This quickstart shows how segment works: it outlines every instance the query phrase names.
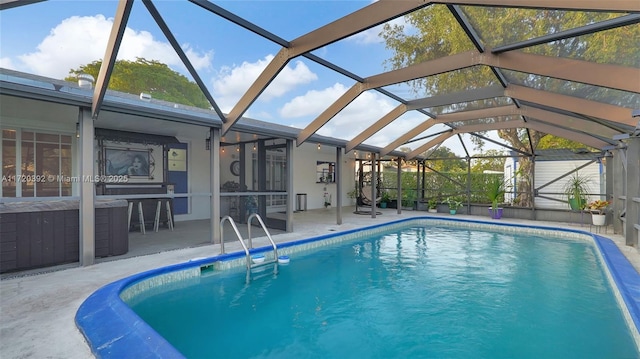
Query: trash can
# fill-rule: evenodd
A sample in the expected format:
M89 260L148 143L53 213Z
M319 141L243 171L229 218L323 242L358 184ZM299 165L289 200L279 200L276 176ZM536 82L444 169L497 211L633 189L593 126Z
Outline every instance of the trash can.
M307 194L305 193L297 193L296 196L296 211L306 211L307 209Z

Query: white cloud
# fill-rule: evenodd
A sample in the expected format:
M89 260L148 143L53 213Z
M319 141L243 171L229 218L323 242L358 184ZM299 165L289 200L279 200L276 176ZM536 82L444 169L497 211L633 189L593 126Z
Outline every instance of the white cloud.
M398 103L373 91L368 91L363 93L341 111L325 125L318 130L318 134L333 137L350 140L396 107ZM332 86L320 91L310 91L303 95L296 97L283 106L279 112L283 118L295 118L316 117L325 110L343 94L348 90L343 84L337 83ZM408 131L416 124L426 119L416 115L417 120L409 121L402 121L403 125L399 126L395 122L389 126L385 127L383 131L370 139L367 143L379 146L385 146L391 141Z
M260 60L254 63L243 62L240 66L232 67L225 67L221 68L218 76L214 79L213 88L214 96L222 108L226 102L231 106L244 94L249 87L262 71L268 62L268 60Z
M372 91L368 91L361 94L351 103L341 111L329 122L317 132L320 134L339 138L350 139L354 137L377 121L393 109L396 105L388 98Z
M423 122L428 120L428 117L413 111L407 113L395 120L373 136L364 142L367 144L384 147L401 136L405 134ZM420 143L410 143L399 147L408 147L413 148L417 147Z
M339 83L336 83L331 87L318 91L316 90L312 90L301 96L297 96L283 106L278 113L284 118L297 118L309 116L317 116L328 107L328 105L334 102L347 90L345 86Z
M49 35L43 39L34 52L18 56L19 65L16 61L12 62L23 71L56 78L62 78L68 75L69 70L94 61L103 59L108 39L114 19L108 19L101 15L94 16L74 16L64 20L50 31ZM118 55L118 59L134 60L138 57L159 61L168 65L174 69L184 70L183 64L169 43L156 40L151 33L144 31L137 31L126 27L123 39ZM184 45L183 49L196 69L205 69L211 67L212 53L199 53L188 45Z
M382 31L382 24L377 26L369 29L358 33L353 35L348 39L360 44L371 44L380 43L384 41L380 34Z
M7 57L4 57L0 58L0 66L1 68L12 69L17 70L16 66L13 63L12 59Z
M219 75L213 81L214 97L223 111L229 111L274 58L274 55L268 55L264 58L252 63L248 62L243 62L240 66L222 68ZM274 79L260 96L258 100L267 102L274 98L280 97L300 85L315 81L318 77L302 61L295 61L293 65L289 64L285 66L275 79Z
M182 44L182 49L185 53L191 64L196 70L210 69L213 59L213 51L209 51L205 53L200 53L191 47L190 44ZM180 60L180 64L182 67L182 63Z
M301 61L295 61L295 66L293 67L287 65L278 75L262 95L268 99L281 96L297 86L301 84L309 83L318 79L318 76L314 73Z
M262 121L267 121L273 120L273 114L269 112L265 111L260 111L256 113L252 113L249 115L247 115L248 117L253 118L259 119ZM249 111L246 112L249 113Z

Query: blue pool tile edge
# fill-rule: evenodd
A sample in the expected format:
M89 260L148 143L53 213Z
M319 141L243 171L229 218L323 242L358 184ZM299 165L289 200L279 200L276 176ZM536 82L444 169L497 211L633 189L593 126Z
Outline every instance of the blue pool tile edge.
M75 317L75 324L85 338L93 354L98 358L183 358L185 357L144 321L121 299L120 294L129 286L148 278L210 264L221 261L244 257L244 253L231 253L208 258L204 258L142 272L105 285L94 292L80 305Z
M85 338L93 353L98 358L121 358L125 357L146 358L183 358L185 357L137 315L121 298L121 293L127 288L148 278L182 270L192 269L245 257L243 252L235 252L186 262L140 273L108 284L97 290L83 302L76 313L75 323ZM278 244L278 250L334 238L352 235L365 231L384 229L398 225L427 220L440 222L472 225L493 226L552 231L556 231L591 236L626 306L628 314L636 329L633 335L638 346L640 327L640 276L625 256L611 239L580 230L553 227L504 223L489 221L422 216L398 220L340 232L335 232L305 239ZM261 247L250 251L255 254L269 251L271 247Z
M83 302L76 315L76 324L86 339L94 355L98 358L150 358L154 357L171 358L184 358L181 354L169 343L156 332L126 305L119 299L118 294L122 287L120 282L115 282L98 290Z
M599 248L605 263L608 268L609 272L617 286L637 331L640 331L640 276L636 270L612 240L598 235L594 235L595 244Z

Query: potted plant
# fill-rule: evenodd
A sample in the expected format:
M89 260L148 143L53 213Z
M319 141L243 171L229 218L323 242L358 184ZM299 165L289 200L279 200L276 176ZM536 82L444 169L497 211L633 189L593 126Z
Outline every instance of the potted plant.
M257 212L257 197L255 196L247 196L245 200L246 213L247 217L252 214Z
M460 208L462 206L462 202L454 198L450 197L448 197L446 201L449 207L450 214L456 214L459 207Z
M576 171L570 176L568 180L565 184L563 191L567 198L568 203L571 210L578 211L584 209L587 203L586 197L590 190L589 186L590 178L582 175Z
M353 188L352 190L347 193L347 196L351 199L356 199L358 195L358 191L357 188Z
M434 198L433 198L428 201L428 212L431 213L437 213L437 200Z
M331 206L331 197L332 197L330 193L325 192L323 196L324 200L324 207L327 208Z
M403 209L409 210L413 210L414 209L415 195L413 192L406 192L402 195L406 198L403 198L401 202L402 204Z
M489 209L489 214L492 219L500 219L502 216L503 208L498 207L498 202L504 199L505 189L504 183L500 177L494 176L487 184L486 191L486 195L488 199L491 203L491 207Z
M386 191L382 193L380 203L380 208L387 208L388 203L390 202L390 197L389 195Z
M605 200L598 200L591 202L587 205L587 209L591 212L592 216L592 220L593 224L597 226L601 226L605 224L606 220L606 209L610 204L610 202Z
M349 204L355 205L353 204L357 205L361 195L363 194L359 192L362 190L360 188L359 190L358 183L355 183L353 188L351 191L347 192L347 198L348 196L351 200L351 203Z

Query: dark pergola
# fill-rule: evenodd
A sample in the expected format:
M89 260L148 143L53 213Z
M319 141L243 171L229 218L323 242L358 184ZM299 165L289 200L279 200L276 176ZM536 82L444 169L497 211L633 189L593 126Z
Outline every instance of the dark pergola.
M600 1L553 1L537 0L483 1L443 1L433 2L380 0L294 39L286 40L208 1L190 0L195 5L282 46L277 54L228 114L223 113L151 0L142 1L223 123L222 135L233 129L237 122L289 61L298 57L304 57L354 80L355 84L301 131L297 139L298 146L306 141L364 91L374 90L401 103L380 119L371 119L372 125L350 140L345 150L352 150L407 111L420 111L429 117L424 123L391 142L378 153L383 156L403 145L435 124L444 124L450 127L449 133L437 137L406 155L406 159L419 158L426 151L452 136L461 133L474 133L505 128L520 128L531 129L570 139L600 150L607 150L618 142L612 137L635 132L639 120L631 116L634 109L582 97L576 97L541 89L536 89L512 82L504 74L505 70L514 71L592 86L598 89L616 90L638 95L640 91L640 72L639 68L567 58L544 56L518 51L539 45L627 26L636 26L640 21L640 4L634 0ZM367 77L361 77L315 55L312 51L407 14L437 4L445 4L476 49L448 56ZM463 9L464 6L505 7L542 10L589 11L620 13L616 18L492 48L485 45ZM462 69L490 67L500 85L419 99L403 99L383 87ZM92 106L92 116L98 116L134 0L121 0L115 13L113 26L96 86ZM430 108L501 97L508 98L511 106L496 106L473 111L437 114L426 110ZM0 4L2 10L38 2L3 0ZM476 120L495 118L499 116L509 116L503 123ZM451 122L474 123L473 125L456 125Z

